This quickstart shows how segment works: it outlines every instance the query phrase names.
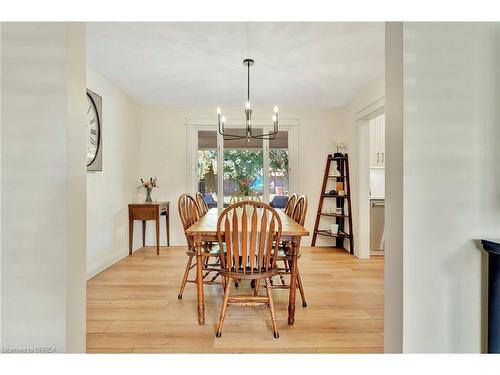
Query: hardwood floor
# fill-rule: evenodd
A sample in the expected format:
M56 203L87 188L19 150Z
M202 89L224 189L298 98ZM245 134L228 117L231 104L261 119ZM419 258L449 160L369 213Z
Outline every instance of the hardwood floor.
M345 251L336 249L302 247L303 254L299 264L309 306L303 309L297 290L297 307L294 327L287 326L288 290L273 290L280 335L279 340L273 337L268 307L249 307L229 306L222 337L217 339L215 333L222 300L221 286L206 286L206 324L200 327L197 323L195 284L187 284L183 300L177 300L178 289L187 258L183 247L161 248L160 256L156 256L156 247L150 247L139 250L87 282L87 353L279 353L283 352L302 353L367 353L383 351L383 257L373 257L369 260L360 260L351 256ZM239 291L250 289L248 283L242 282Z

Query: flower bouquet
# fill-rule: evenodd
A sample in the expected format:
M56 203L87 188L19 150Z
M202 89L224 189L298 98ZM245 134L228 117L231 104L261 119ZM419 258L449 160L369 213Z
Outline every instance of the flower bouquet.
M252 195L252 190L253 190L250 185L250 183L248 179L242 178L244 179L238 180L236 180L236 182L238 186L240 195L243 196L247 197Z
M139 187L143 187L146 191L146 197L145 201L148 202L152 202L151 196L151 192L153 188L158 187L157 182L157 177L152 178L152 176L149 180L145 180L141 178L141 186Z

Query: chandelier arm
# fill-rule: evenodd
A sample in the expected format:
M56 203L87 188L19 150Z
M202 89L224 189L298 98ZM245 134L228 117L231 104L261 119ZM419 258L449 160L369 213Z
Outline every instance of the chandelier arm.
M250 137L256 139L275 139L275 137L278 132L277 121L274 125L274 130L268 133L262 134L258 134L254 135L252 129L251 127L250 129Z
M223 125L222 123L222 128L219 120L219 128L218 130L219 134L223 136L224 138L224 140L233 140L242 139L246 138L246 135L244 136L239 135L235 134L229 134L225 133L224 123Z

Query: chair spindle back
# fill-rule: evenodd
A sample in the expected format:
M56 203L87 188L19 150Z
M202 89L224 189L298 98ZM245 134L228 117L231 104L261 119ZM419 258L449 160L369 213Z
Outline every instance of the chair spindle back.
M200 219L200 214L198 205L195 199L191 195L187 194L182 194L178 200L178 210L182 225L183 225L184 232L193 224ZM186 235L187 244L192 251L194 248L191 237Z
M203 216L208 212L209 208L203 196L200 192L197 192L196 195L196 201L199 207L200 211L200 216Z
M289 198L284 210L285 214L289 216L292 216L293 211L295 207L295 206L298 196L296 193L293 193Z
M250 274L256 274L266 272L276 267L276 259L274 255L278 250L278 245L281 239L282 225L279 215L271 206L265 203L254 201L244 201L227 207L221 214L217 223L217 231L220 249L225 241L226 252L221 253L221 268L229 273Z
M307 198L304 194L298 198L298 199L291 215L292 219L294 219L298 224L303 225L304 225L306 215L308 206Z

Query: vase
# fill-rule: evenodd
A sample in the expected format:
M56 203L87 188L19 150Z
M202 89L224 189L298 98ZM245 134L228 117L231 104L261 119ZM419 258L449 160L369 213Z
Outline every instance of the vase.
M152 189L146 189L146 197L145 201L148 202L152 202L151 193Z

